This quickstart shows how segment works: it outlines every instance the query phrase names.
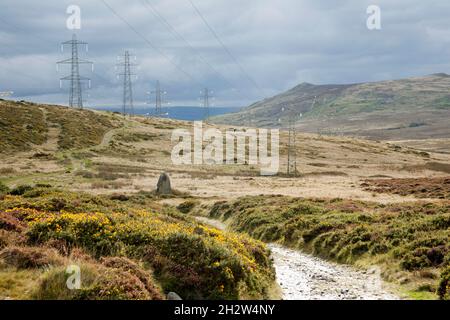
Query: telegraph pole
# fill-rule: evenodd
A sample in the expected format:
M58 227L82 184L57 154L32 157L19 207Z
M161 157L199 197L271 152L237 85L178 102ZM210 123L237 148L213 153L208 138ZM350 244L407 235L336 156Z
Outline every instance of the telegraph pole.
M69 106L78 108L82 109L83 107L82 84L81 86L82 81L89 81L89 89L90 87L90 79L82 76L80 76L79 68L80 64L91 64L93 72L93 62L85 60L79 59L78 46L85 46L87 52L88 48L88 43L77 40L76 34L73 34L72 39L61 44L61 50L64 51L64 46L69 45L71 48L71 58L67 59L57 62L57 67L61 64L67 64L71 65L71 75L61 78L60 79L60 87L62 87L62 81L65 80L70 81Z
M123 115L126 116L127 114L134 115L133 97L132 82L132 77L136 75L132 72L132 68L137 64L130 62L130 55L129 51L125 51L124 55L119 58L123 59L116 65L122 68L122 73L119 73L118 76L123 78L123 103L122 107ZM136 57L133 58L136 59Z

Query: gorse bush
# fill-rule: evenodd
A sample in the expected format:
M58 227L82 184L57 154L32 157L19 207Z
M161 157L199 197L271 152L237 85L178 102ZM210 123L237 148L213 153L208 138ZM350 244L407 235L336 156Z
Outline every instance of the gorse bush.
M202 226L184 223L149 212L139 211L133 213L133 217L118 215L107 216L101 213L69 213L65 212L45 215L37 211L30 224L30 229L27 234L29 239L32 243L45 243L51 239L62 240L69 246L80 246L85 248L95 256L114 255L124 252L131 256L138 256L142 248L158 250L159 255L168 258L172 268L168 269L154 265L156 274L163 278L167 277L178 276L176 265L180 270L189 269L198 276L199 280L196 287L192 286L189 290L185 290L184 283L175 283L168 281L166 288L170 290L175 290L188 298L194 297L215 298L239 298L241 287L250 293L262 296L267 293L261 283L270 283L271 268L267 250L261 245L237 236L225 235L220 231ZM267 259L260 259L256 262L255 257L257 253ZM152 258L147 255L146 259L149 264L153 264Z
M10 194L6 196L0 204L0 209L25 208L35 209L40 211L57 212L64 210L68 212L93 212L100 211L109 213L115 210L121 210L123 209L115 202L105 197L93 196L82 193L76 194L77 193L66 192L53 188L31 187L26 187L24 191L22 186L21 188L23 192L22 196L18 196Z
M143 262L146 267L153 269L155 279L165 292L174 291L185 299L237 299L243 297L268 298L269 288L275 279L274 272L267 248L260 242L245 236L224 232L201 225L175 210L165 209L164 214L153 211L139 209L137 204L133 204L133 196L129 201L111 200L106 197L98 197L81 194L77 196L48 188L38 197L6 196L0 208L0 229L7 228L24 235L28 244L35 246L53 246L65 254L69 254L77 248L83 248L94 260L104 261L103 265L109 268L120 266L129 274L116 276L113 271L105 273L100 281L97 276L84 294L71 297L91 299L97 296L109 299L147 299L152 293L151 287L143 281L142 271L130 260ZM40 294L51 299L55 289L50 282L50 278L61 279L61 270L48 273L47 281L41 287ZM112 256L130 258L127 260L110 260ZM88 207L91 211L79 211ZM118 289L126 287L130 289L123 291Z

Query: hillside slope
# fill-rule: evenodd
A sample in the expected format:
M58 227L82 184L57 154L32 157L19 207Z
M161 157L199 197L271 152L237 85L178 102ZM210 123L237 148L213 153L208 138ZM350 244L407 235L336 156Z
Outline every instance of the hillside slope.
M35 146L39 146L50 139L54 139L57 144L56 149L64 150L74 148L89 147L100 143L106 131L117 126L117 121L112 116L105 113L100 113L89 110L76 110L58 106L37 104L23 101L19 102L9 101L0 99L0 153L6 154L21 151L29 151Z
M364 179L376 177L408 178L413 177L440 177L450 172L450 155L421 151L391 143L377 142L345 137L332 137L314 134L297 134L297 168L302 179L292 179L286 184L287 145L288 139L287 131L280 134L280 162L279 175L271 178L261 177L259 166L243 165L173 165L171 159L171 153L175 143L171 141L172 130L183 128L193 131L191 122L140 117L126 118L119 114L86 110L76 110L64 107L15 102L2 102L0 117L0 137L8 137L2 143L4 152L0 154L0 179L11 187L23 184L46 183L75 191L86 191L97 193L133 192L137 190L153 190L161 171L168 172L173 180L173 184L178 190L200 196L209 196L225 198L254 194L282 194L292 196L347 197L373 200L373 193L359 186ZM399 201L399 196L377 195L380 201ZM229 126L216 126L224 132ZM237 180L243 188L235 188ZM22 129L29 126L37 129L29 130Z
M270 242L286 231L300 248L300 240L306 237L325 250L331 246L327 233L344 234L346 242L336 245L340 258L355 257L355 262L367 261L381 265L387 260L385 278L396 283L409 281L407 291L433 297L439 283L447 284L446 272L443 268L448 259L448 247L440 244L448 238L448 218L450 154L425 152L391 143L304 133L297 135L296 146L298 175L286 176L288 133L280 131L280 170L277 176L261 176L259 166L242 164L224 165L175 165L171 160L173 130L183 128L193 132L192 122L142 117L124 117L120 114L16 102L5 102L0 118L0 135L11 139L7 145L10 151L0 154L0 225L12 230L0 231L0 298L28 298L31 291L23 288L33 286L38 297L54 298L68 292L41 290L61 275L61 263L80 260L81 267L92 271L93 279L86 299L96 294L96 284L105 282L113 287L131 285L137 290L118 293L121 298L158 297L172 290L187 298L232 298L277 296L272 287L273 273L264 245L246 238L249 245L242 248L242 239L233 233L225 234L199 226L186 214L198 212L213 217L209 209L224 209L229 205L232 221L239 222L233 208L255 208L254 215L242 215L242 228L253 236ZM375 253L378 233L395 241L406 233L428 251L418 250L410 257L403 252L402 261L415 263L413 270L399 268L399 259L391 241ZM162 171L169 174L174 192L172 197L159 197L153 192ZM60 245L63 239L83 251L83 256L56 252L51 245ZM22 269L11 257L17 256L34 265L51 264L54 268L51 273L43 273L41 268ZM127 259L104 260L98 248L125 251ZM150 274L151 282L143 282L128 271L130 267L139 274ZM254 268L253 259L258 263L256 270L237 275L234 271L244 267ZM13 282L17 290L1 290L3 283ZM37 252L42 253L42 261L27 260ZM114 276L118 265L126 267L119 278ZM101 233L77 232L85 226ZM243 128L216 125L222 131ZM18 142L27 143L24 149L13 149ZM16 278L17 272L24 272L23 281ZM213 254L199 257L197 252L209 252ZM271 241L261 235L274 235ZM257 224L261 233L253 232ZM205 129L214 125L204 124ZM57 218L58 224L50 224ZM233 270L233 279L228 277Z
M316 85L305 83L299 85L284 93L254 104L237 113L214 117L212 121L216 123L224 123L238 125L249 125L269 127L287 127L289 119L295 119L298 127L301 131L339 135L350 135L367 138L389 140L438 138L450 138L450 128L448 124L450 119L450 76L443 74L435 74L430 76L397 80L369 83L342 85Z

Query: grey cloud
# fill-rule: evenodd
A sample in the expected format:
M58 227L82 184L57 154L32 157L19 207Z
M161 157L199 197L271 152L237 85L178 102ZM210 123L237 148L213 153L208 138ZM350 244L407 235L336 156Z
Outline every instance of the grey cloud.
M197 96L204 85L215 90L217 105L228 106L244 106L254 101L287 89L301 82L326 83L348 83L406 77L438 72L450 72L449 54L450 50L450 3L445 0L422 1L418 0L346 0L340 1L316 0L193 0L230 50L262 89L258 90L247 80L209 32L187 0L148 0L207 61L227 79L222 79L201 60L185 43L174 37L145 4L144 0L106 0L116 11L193 78L186 77L117 18L99 1L59 1L3 0L0 15L0 66L0 90L14 90L19 98L56 103L66 103L68 91L60 90L58 78L69 71L61 69L57 74L54 62L68 56L59 51L59 43L71 38L71 32L65 29L66 9L69 4L78 4L82 11L82 29L78 34L79 38L89 42L89 53L81 52L82 56L95 62L95 74L90 74L89 69L82 72L92 78L93 87L89 92L89 105L120 104L120 81L116 80L114 67L118 55L128 48L137 55L139 77L135 82L135 100L143 104L156 79L161 80L173 105L197 104ZM366 27L366 7L371 4L378 4L382 11L382 31L369 31Z

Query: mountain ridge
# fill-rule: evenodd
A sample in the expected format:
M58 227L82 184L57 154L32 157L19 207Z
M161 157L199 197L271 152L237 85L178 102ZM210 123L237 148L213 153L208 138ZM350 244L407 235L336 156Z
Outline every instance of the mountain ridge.
M446 138L450 137L450 130L448 123L450 116L450 75L443 73L436 73L426 76L395 80L389 80L363 83L341 84L330 84L316 85L304 82L282 93L255 103L238 112L211 118L213 122L224 124L261 126L262 127L287 127L290 121L294 120L298 128L306 132L327 132L333 134L350 135L373 139L407 139Z

